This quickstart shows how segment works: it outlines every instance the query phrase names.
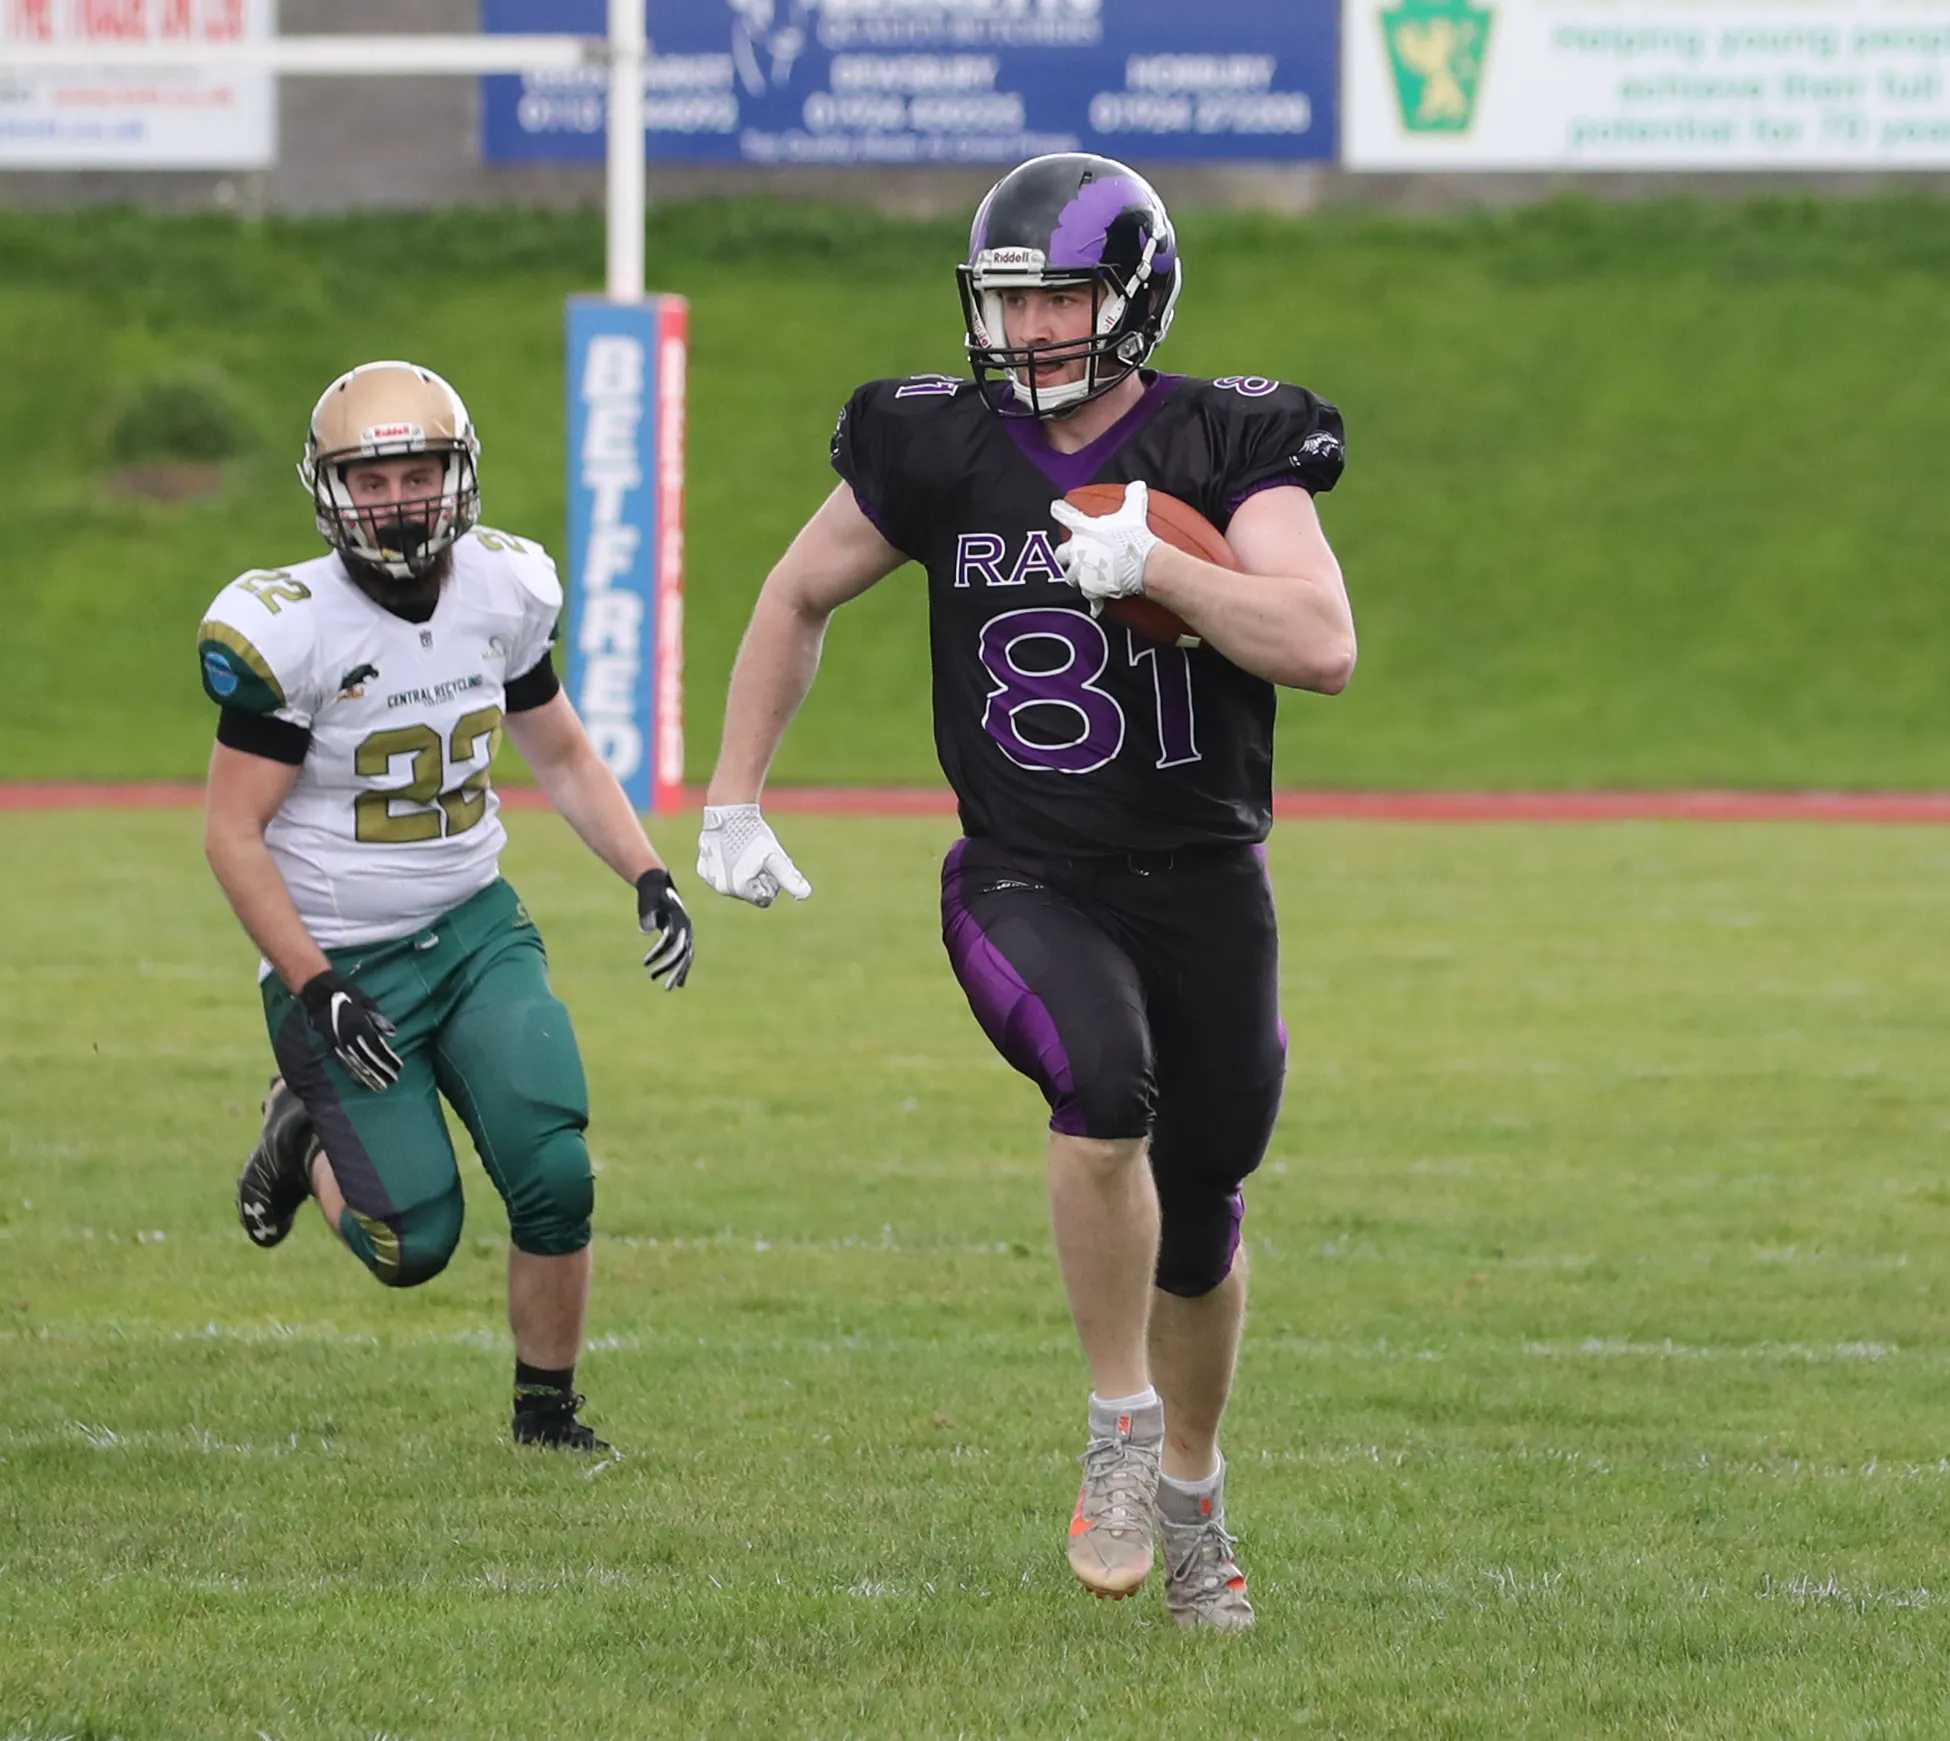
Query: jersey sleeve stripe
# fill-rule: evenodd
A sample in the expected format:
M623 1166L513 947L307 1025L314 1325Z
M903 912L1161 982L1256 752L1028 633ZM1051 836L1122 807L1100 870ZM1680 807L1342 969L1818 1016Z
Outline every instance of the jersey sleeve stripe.
M199 641L205 643L213 642L225 648L242 660L266 686L275 698L278 708L289 705L283 687L270 665L244 635L227 624L216 620L205 620L199 629Z

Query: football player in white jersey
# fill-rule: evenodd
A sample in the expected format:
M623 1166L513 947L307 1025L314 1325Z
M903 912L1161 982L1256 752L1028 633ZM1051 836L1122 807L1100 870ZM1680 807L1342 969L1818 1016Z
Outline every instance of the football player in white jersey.
M636 890L639 929L655 936L644 965L669 990L686 982L694 951L691 921L662 861L558 684L550 652L563 595L552 561L537 544L479 526L478 441L462 400L439 375L406 362L367 363L332 382L314 408L302 467L330 553L302 564L244 574L218 594L199 631L203 686L220 710L207 790L205 851L224 893L264 958L260 985L278 1071L238 1192L239 1219L257 1246L279 1244L309 1196L349 1248L388 1286L415 1287L441 1271L459 1240L464 1200L440 1098L458 1113L509 1211L508 1301L516 1354L514 1439L594 1452L609 1448L579 1419L574 1380L591 1278L587 1088L568 1011L550 990L542 939L497 865L505 838L489 768L504 727L531 766L549 800L595 854Z

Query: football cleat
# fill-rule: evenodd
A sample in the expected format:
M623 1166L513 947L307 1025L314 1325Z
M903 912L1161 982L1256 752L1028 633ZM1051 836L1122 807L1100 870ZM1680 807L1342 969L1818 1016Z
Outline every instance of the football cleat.
M513 1415L512 1436L516 1444L589 1453L610 1453L615 1449L578 1418L578 1411L587 1398L572 1392L550 1393L546 1401L533 1397L524 1397Z
M1104 1410L1093 1397L1090 1413L1091 1437L1083 1457L1084 1475L1069 1529L1068 1558L1073 1573L1094 1595L1121 1600L1142 1584L1153 1566L1153 1523L1164 1434L1163 1403L1157 1402L1125 1414Z
M311 1194L310 1165L318 1146L313 1125L302 1103L280 1078L274 1078L263 1106L264 1124L257 1144L247 1160L237 1186L237 1204L240 1223L253 1244L265 1249L276 1246L289 1234L297 1214Z
M1254 1624L1255 1614L1247 1593L1247 1581L1236 1559L1236 1543L1224 1527L1223 1469L1218 1486L1212 1495L1184 1494L1160 1482L1157 1521L1166 1574L1165 1593L1168 1612L1179 1627L1241 1632Z

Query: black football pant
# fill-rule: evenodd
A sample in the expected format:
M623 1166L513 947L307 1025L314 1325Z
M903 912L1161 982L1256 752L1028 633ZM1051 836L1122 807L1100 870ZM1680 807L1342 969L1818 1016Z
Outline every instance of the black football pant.
M951 961L979 1024L1003 1057L1042 1089L1056 1133L1107 1139L1150 1138L1150 1160L1161 1204L1158 1287L1186 1298L1206 1294L1228 1275L1239 1244L1244 1180L1262 1160L1281 1104L1287 1036L1279 1014L1277 924L1261 851L1251 846L1209 847L1084 859L1029 856L982 839L963 839L943 865L942 930Z

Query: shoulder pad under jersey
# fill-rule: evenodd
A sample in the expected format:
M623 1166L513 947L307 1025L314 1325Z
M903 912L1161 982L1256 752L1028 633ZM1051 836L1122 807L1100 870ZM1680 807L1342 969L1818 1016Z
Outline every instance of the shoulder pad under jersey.
M311 588L300 570L250 570L225 587L206 612L197 637L201 678L206 694L219 705L262 714L274 714L308 724L313 707L310 678L318 636Z

